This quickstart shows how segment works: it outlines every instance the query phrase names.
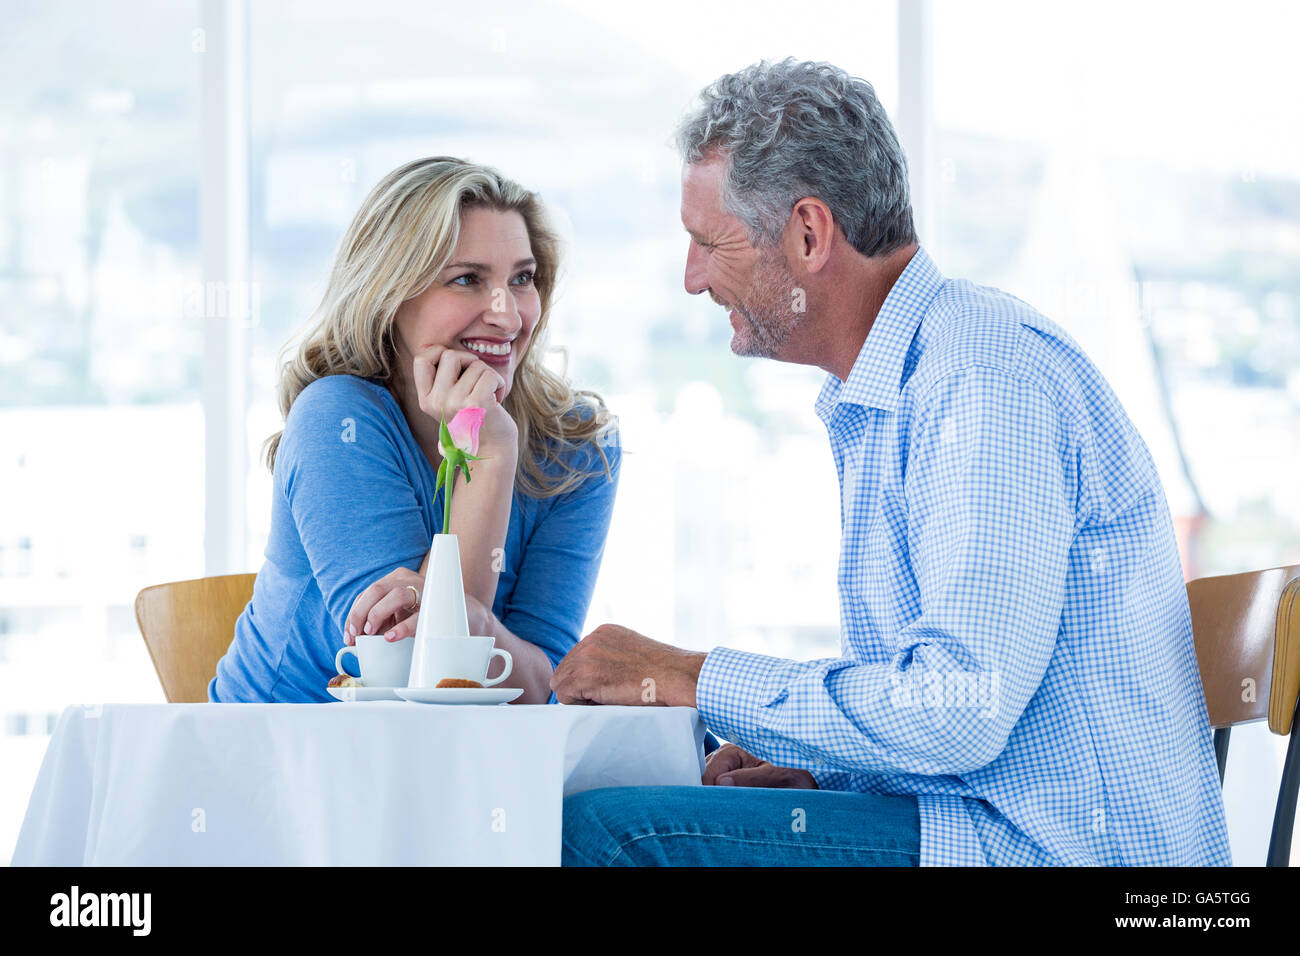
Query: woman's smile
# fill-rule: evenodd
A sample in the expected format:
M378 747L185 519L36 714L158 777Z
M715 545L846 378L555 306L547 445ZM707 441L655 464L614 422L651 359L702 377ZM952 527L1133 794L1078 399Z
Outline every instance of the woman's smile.
M460 345L475 354L488 365L499 369L508 368L511 364L514 352L512 339L488 337L461 338Z
M487 336L473 336L459 339L446 347L463 349L470 352L489 366L500 371L511 367L517 351L518 342L514 336L510 338ZM438 343L426 342L420 346L420 351L425 351Z

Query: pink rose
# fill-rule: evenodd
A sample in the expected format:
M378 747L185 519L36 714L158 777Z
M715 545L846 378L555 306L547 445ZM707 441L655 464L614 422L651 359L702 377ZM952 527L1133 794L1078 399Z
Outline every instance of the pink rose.
M457 413L448 424L447 428L452 442L459 451L472 455L477 455L479 440L479 431L486 415L485 409L480 407L466 407ZM443 450L444 458L447 450Z
M477 407L467 407L458 412L449 423L440 420L439 439L439 449L443 457L437 472L437 489L445 489L442 533L450 533L451 494L455 483L456 468L463 470L466 483L470 481L470 461L480 460L477 455L479 440L479 430L486 416L485 408Z

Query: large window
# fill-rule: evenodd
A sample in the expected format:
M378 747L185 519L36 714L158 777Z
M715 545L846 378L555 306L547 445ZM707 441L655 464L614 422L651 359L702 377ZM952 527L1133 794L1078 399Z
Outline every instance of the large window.
M486 162L542 194L566 234L569 249L552 327L553 361L581 386L597 388L620 418L626 455L615 516L588 624L616 619L663 640L703 649L726 643L775 654L812 658L838 654L838 609L835 586L839 521L836 481L823 427L812 411L821 372L733 357L726 315L706 297L690 297L682 288L687 240L679 219L679 160L669 141L676 121L701 86L764 55L828 58L874 81L888 110L895 106L897 73L894 4L879 1L854 5L831 41L799 43L772 26L789 15L784 4L746 4L743 18L685 2L659 5L653 16L630 18L615 4L494 4L490 11L462 10L453 21L419 6L396 2L253 6L251 25L253 279L261 292L261 318L255 330L248 421L253 446L280 426L274 399L276 353L318 305L335 245L367 190L391 168L418 156L448 154ZM250 568L258 565L269 519L270 475L255 463L250 494ZM793 452L826 462L795 495L783 467Z
M194 37L196 3L136 2L110 5L52 2L6 8L0 63L0 358L0 712L0 858L7 862L50 731L63 708L82 703L164 700L134 619L132 604L137 591L150 584L203 574L203 411L200 403L201 305L198 289L199 90Z

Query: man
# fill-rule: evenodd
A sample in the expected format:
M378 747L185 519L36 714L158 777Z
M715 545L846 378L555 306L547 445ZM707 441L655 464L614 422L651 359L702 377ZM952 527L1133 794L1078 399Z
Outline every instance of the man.
M573 795L565 803L564 858L567 864L1106 865L1231 865L1225 819L1171 516L1149 453L1106 382L1070 336L1024 303L1000 291L942 277L914 234L904 156L871 86L829 64L762 63L716 81L677 132L683 159L681 218L690 236L684 285L730 309L733 352L819 366L829 374L815 407L825 423L842 487L841 658L800 662L718 647L706 655L677 649L611 624L593 631L559 664L550 683L561 703L641 704L645 678L654 679L656 704L696 706L709 729L732 742L710 756L701 787L606 788Z

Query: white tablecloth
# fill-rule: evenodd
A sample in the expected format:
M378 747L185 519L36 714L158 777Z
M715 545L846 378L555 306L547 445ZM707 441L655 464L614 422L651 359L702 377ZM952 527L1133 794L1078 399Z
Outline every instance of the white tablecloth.
M699 785L703 764L703 727L694 708L520 705L465 707L378 702L334 704L188 704L70 707L61 715L34 787L12 865L559 865L563 795L590 789L630 785Z

